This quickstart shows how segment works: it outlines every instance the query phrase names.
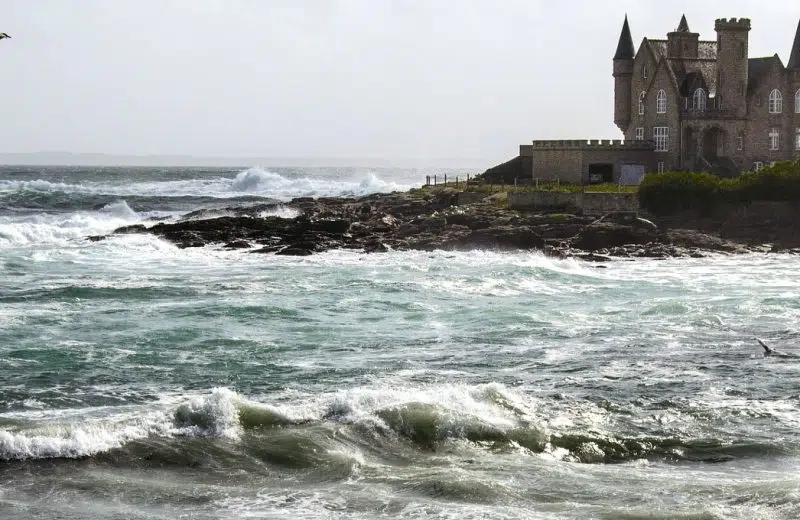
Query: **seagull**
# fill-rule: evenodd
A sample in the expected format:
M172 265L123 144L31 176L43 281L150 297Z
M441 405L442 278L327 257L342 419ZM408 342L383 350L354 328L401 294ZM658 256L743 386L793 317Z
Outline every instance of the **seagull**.
M11 38L11 36L4 32L3 32L1 33L0 34L0 40L6 38Z
M765 342L758 338L755 338L757 342L761 345L764 350L764 357L768 357L774 354L775 352L773 349L768 346Z

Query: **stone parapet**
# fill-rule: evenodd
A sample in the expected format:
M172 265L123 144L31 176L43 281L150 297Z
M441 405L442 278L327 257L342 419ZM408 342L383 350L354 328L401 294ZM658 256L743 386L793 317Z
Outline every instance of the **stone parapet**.
M606 150L635 151L646 151L653 150L653 143L650 141L627 141L616 139L591 139L587 140L583 139L571 140L533 140L530 150L526 149L526 152L532 153L535 149L562 149L595 151L599 149Z

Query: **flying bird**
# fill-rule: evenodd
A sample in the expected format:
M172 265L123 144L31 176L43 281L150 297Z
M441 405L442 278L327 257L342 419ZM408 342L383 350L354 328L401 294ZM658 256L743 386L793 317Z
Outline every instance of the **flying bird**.
M11 38L11 36L4 32L3 32L1 33L0 34L0 40L6 38Z

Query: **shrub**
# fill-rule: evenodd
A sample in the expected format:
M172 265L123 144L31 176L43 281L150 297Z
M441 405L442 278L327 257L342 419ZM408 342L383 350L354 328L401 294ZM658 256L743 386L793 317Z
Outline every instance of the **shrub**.
M709 212L719 200L720 186L720 179L712 174L706 173L678 172L667 172L660 174L647 174L639 186L638 195L641 207L653 213L661 215L668 214L683 210L697 210L703 212Z

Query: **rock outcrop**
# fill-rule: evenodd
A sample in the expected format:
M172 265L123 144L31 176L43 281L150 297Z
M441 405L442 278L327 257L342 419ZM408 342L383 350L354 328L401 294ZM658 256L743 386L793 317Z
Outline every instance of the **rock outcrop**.
M613 213L598 219L581 215L536 213L504 209L488 197L475 203L458 206L458 192L445 188L433 190L413 190L407 193L381 194L358 198L297 198L283 205L296 211L299 215L291 219L264 215L279 209L277 204L232 207L213 214L199 211L188 214L177 222L160 222L151 226L139 225L118 228L115 233L150 233L171 241L181 248L210 246L281 255L303 256L333 249L352 249L372 253L394 250L461 250L482 249L505 250L537 250L563 258L572 257L593 261L605 261L612 257L648 258L699 257L709 252L736 253L752 251L786 250L800 245L800 236L795 245L783 243L778 247L764 246L752 229L743 229L740 234L748 240L738 240L728 227L725 237L704 227L680 227L675 219L660 224L631 213ZM88 237L95 241L104 237Z

